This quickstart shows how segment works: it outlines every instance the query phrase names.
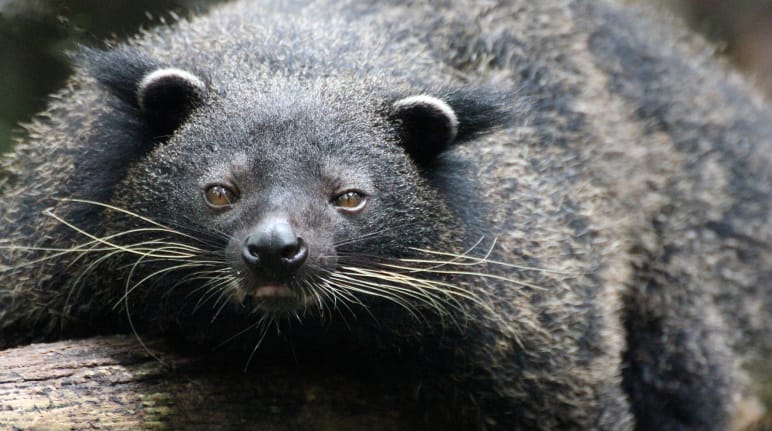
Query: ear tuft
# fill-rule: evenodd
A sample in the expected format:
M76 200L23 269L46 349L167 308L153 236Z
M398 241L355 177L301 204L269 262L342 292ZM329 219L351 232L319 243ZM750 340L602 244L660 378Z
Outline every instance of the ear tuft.
M457 135L459 122L455 112L451 106L441 99L427 95L415 95L400 99L392 105L392 114L397 121L403 147L418 164L428 164L438 155L450 147Z
M142 113L157 131L162 134L170 133L182 123L196 105L200 103L206 91L206 86L202 80L190 72L176 68L159 68L144 75L136 86L136 102Z
M166 66L157 60L138 50L130 47L119 47L106 52L88 48L81 48L78 56L98 82L116 98L107 102L117 110L124 111L127 116L132 115L144 123L146 132L153 138L164 137L174 132L203 99L207 89L204 80L189 71Z

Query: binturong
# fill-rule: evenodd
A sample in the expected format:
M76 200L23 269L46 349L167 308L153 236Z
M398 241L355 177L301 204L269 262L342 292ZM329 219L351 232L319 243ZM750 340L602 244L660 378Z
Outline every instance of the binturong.
M73 76L42 113L29 122L0 170L0 346L119 332L166 337L200 349L227 349L243 356L247 368L269 358L324 367L348 363L414 389L416 398L475 430L739 430L764 420L770 376L763 371L772 351L772 233L771 198L772 110L745 79L713 55L710 45L640 7L603 0L516 0L487 2L319 1L276 2L257 0L226 3L201 16L145 31L125 43L77 51Z

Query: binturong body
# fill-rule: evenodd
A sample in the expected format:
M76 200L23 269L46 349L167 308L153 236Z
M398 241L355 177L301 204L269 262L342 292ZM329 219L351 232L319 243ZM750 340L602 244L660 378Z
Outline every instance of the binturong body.
M3 160L0 209L0 344L6 347L34 341L117 331L182 338L187 344L238 350L252 366L268 356L316 363L346 363L403 381L432 406L443 406L472 429L728 430L763 420L764 401L759 395L771 377L761 372L772 346L772 222L770 214L772 111L735 72L713 58L709 46L636 8L603 1L522 0L495 2L319 2L285 4L258 1L227 4L199 17L149 31L122 45L79 52L70 82L29 125L14 152Z

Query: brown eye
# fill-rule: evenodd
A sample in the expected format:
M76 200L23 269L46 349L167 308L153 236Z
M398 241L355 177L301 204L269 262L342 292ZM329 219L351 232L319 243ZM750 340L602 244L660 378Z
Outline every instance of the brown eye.
M364 208L366 201L364 194L354 191L346 191L333 199L332 204L342 210L355 213L360 211Z
M238 200L238 195L235 190L228 186L220 184L214 184L207 187L204 192L206 202L211 206L217 208L221 208L230 206Z

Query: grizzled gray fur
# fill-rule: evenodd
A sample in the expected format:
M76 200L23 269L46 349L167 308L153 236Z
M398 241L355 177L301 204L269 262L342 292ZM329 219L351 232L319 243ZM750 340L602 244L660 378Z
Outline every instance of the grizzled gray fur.
M471 429L727 430L744 428L765 416L761 393L772 377L759 371L772 350L772 222L771 201L772 110L736 72L714 58L711 47L640 9L603 0L519 0L475 2L327 1L266 2L233 2L200 17L145 32L126 44L78 52L73 78L32 123L0 171L0 345L7 347L34 341L119 331L180 337L191 344L232 348L254 362L272 356L333 363L348 361L374 374L407 381L429 408L443 406Z

